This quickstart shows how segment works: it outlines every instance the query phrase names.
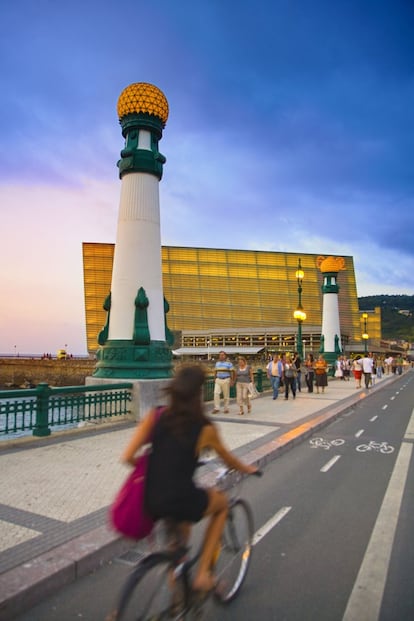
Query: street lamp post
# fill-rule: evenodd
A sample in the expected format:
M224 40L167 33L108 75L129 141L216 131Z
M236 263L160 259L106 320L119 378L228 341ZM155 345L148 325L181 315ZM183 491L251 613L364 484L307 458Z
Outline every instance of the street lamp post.
M301 295L302 297L302 282L304 277L304 273L302 269L300 257L298 261L298 266L297 270L295 274L297 280L298 288L298 305L296 309L293 314L298 323L297 348L298 353L301 359L303 359L303 353L302 330L302 323L306 318L306 314L303 309Z
M362 335L362 337L364 341L364 353L367 353L368 349L367 344L368 346L368 340L369 336L367 332L367 324L368 314L363 312L362 317L364 321L364 331Z

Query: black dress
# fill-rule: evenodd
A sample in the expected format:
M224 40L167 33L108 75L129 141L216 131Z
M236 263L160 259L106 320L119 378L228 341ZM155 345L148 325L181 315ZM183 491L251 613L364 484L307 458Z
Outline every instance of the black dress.
M196 448L200 433L203 427L203 423L195 423L184 437L174 435L166 424L167 414L163 414L157 423L154 430L151 453L148 466L145 497L147 511L156 520L162 518L172 518L178 521L198 522L202 519L208 504L208 496L207 491L196 486L193 479L198 460L196 453Z

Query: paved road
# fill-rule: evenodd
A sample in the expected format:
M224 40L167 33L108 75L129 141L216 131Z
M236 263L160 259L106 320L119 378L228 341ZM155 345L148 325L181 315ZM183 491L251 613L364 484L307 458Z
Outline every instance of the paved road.
M132 431L129 425L121 427L54 437L31 443L21 442L17 444L3 443L0 455L2 471L0 517L2 524L0 543L1 596L0 610L5 618L33 605L36 601L93 569L99 564L130 548L130 544L120 539L106 527L107 507L125 475L125 468L118 463L119 456ZM356 390L354 381L332 380L324 395L300 393L295 401L273 400L267 394L254 401L252 415L241 417L237 415L237 406L232 404L230 415L221 414L214 417L220 427L226 443L234 450L250 462L266 463L275 458L284 449L295 444L311 433L368 396L368 391ZM384 378L370 391L371 395L398 379L391 376Z

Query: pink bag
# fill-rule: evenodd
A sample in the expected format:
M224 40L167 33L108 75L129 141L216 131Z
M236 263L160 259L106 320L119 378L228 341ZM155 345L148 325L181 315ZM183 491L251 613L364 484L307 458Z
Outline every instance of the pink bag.
M138 540L144 538L150 534L154 526L154 521L145 511L144 507L145 485L149 458L149 454L147 453L139 457L133 471L128 477L117 494L114 501L109 510L109 517L111 524L116 531L127 537ZM164 408L157 408L156 417L156 423L159 419L160 415Z
M125 536L134 539L141 539L150 534L154 526L154 522L150 516L145 512L144 507L145 482L149 455L144 453L138 460L133 471L124 483L118 493L110 509L110 520L114 529Z

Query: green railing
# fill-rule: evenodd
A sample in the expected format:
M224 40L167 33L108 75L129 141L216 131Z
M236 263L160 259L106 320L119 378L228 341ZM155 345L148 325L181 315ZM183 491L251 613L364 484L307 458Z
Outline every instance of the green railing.
M34 436L48 436L51 432L51 427L62 426L72 426L84 422L129 414L130 408L132 383L123 383L92 386L51 387L45 383L38 384L37 388L25 390L5 391L0 392L0 435L31 431Z
M34 436L47 436L51 434L51 428L60 427L73 427L78 423L124 415L130 413L131 392L132 384L124 382L115 384L60 387L51 387L45 383L38 384L36 388L23 390L5 391L0 391L0 436L31 431ZM271 387L266 374L259 368L254 375L255 384L259 393ZM206 381L204 387L204 401L212 401L214 397L214 379L212 375ZM230 390L230 398L236 398L236 389L233 385Z

